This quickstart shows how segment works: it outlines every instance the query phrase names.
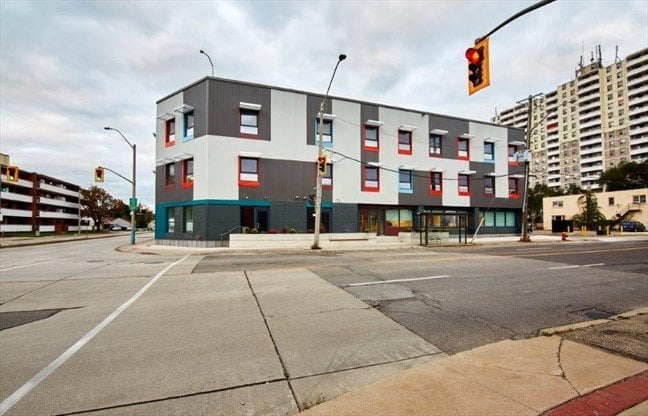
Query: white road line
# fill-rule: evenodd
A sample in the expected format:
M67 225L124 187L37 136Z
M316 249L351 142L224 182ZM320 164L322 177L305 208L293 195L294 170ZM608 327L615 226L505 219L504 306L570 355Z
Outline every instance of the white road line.
M400 279L380 281L369 282L357 283L353 283L344 286L350 287L361 286L381 284L392 283L404 282L417 281L429 280L433 279L446 278L451 276L445 275L441 275L439 276L435 276L416 278L404 279Z
M190 256L186 256L181 259L173 263L160 272L155 276L134 295L79 340L71 347L11 395L0 404L0 416L5 413L42 381L46 378L72 356L112 321L116 318L129 306L133 303L144 293L163 275L173 267L188 258Z
M544 247L540 247L538 248L529 248L521 249L517 249L517 251L534 251L545 250L545 248Z
M588 267L603 266L606 264L604 263L599 263L595 264L577 265L564 266L560 266L547 268L550 270L567 269L575 268Z
M5 268L0 269L0 272L2 272L10 270L23 268L33 266L45 264L68 260L70 258L62 258L64 259L60 259L49 261L37 263L28 264L24 265L16 266Z

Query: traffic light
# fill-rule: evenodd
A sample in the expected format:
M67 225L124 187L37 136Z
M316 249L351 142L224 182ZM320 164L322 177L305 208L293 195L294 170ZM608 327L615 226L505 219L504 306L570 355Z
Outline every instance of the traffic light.
M467 49L465 55L468 61L468 90L470 95L490 85L489 64L489 38L484 38L472 47Z
M327 171L327 160L326 156L320 156L322 157L318 157L317 163L318 165L318 169L321 175L325 175Z
M17 183L19 180L19 168L16 166L7 166L6 169L6 174L8 182L12 182Z
M95 168L95 174L94 181L97 182L104 182L104 168L100 167L96 167L98 168Z

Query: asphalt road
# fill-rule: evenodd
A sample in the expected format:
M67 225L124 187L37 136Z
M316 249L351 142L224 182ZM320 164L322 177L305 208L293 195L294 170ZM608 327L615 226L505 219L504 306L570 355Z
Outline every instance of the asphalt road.
M441 355L461 351L503 339L533 337L539 329L592 319L648 305L648 246L646 242L544 244L442 248L415 248L373 251L286 251L228 252L212 256L148 255L117 252L114 247L128 243L128 236L0 250L0 398L4 404L24 383L46 371L71 349L69 359L54 369L6 414L162 414L179 413L206 414L216 409L223 414L290 414L319 399L323 391L330 397Z
M648 305L648 241L614 242L615 243L584 241L561 243L488 245L463 247L425 249L419 248L372 252L341 252L330 251L311 253L287 251L280 256L270 253L207 256L197 267L195 271L280 269L306 267L324 279L359 298L447 353L452 354L504 339L517 339L535 336L540 329L609 316Z

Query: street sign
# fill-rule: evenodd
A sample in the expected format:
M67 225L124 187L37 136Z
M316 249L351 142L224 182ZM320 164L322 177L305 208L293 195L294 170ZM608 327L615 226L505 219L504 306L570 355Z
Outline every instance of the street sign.
M133 211L137 209L138 205L138 203L137 198L130 198L129 201L129 209Z
M527 150L523 150L515 153L515 157L517 162L519 163L530 162L531 160L531 152Z

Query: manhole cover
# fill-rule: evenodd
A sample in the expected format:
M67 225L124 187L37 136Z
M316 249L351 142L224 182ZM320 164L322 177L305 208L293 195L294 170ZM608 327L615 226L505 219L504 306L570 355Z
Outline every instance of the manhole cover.
M605 311L601 311L594 308L593 309L589 309L582 312L582 314L591 319L606 319L614 315L614 313L607 312Z

